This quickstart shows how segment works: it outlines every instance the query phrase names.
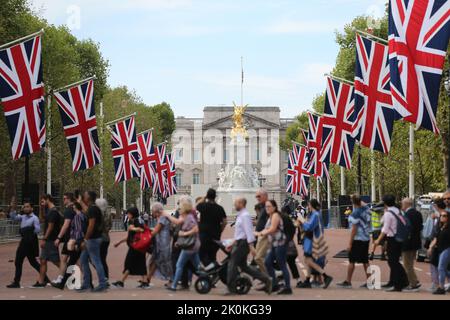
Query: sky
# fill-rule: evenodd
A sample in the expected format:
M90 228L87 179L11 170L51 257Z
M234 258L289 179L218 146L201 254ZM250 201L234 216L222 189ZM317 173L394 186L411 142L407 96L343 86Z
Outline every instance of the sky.
M91 38L100 44L100 51L111 64L108 82L112 86L125 85L136 92L146 104L151 105L166 101L173 107L176 116L201 117L204 106L229 105L240 102L241 68L241 56L244 60L244 103L253 106L280 106L282 117L293 117L310 108L313 97L325 90L324 73L332 71L338 51L335 41L335 30L339 31L356 16L369 14L376 17L382 17L386 0L162 0L30 0L35 11L52 24L68 26L73 34L81 39Z

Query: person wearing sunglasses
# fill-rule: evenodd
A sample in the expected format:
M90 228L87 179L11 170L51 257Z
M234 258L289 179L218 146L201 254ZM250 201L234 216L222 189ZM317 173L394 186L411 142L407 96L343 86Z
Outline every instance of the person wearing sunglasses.
M433 239L428 250L428 254L432 259L431 267L433 272L434 277L433 282L438 282L438 288L432 293L438 295L443 295L446 293L445 286L445 282L446 278L450 280L450 272L448 271L448 267L450 263L450 244L449 213L446 211L441 212L439 219L440 220Z

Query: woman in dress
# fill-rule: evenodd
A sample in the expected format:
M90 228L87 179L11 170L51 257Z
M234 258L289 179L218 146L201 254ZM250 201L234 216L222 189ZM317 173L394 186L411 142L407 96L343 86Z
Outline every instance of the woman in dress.
M128 229L127 237L121 240L114 245L115 249L123 243L127 243L129 248L126 256L122 278L121 280L114 283L112 285L117 288L124 288L124 283L128 276L141 276L141 282L138 288L145 289L149 288L149 285L147 281L146 254L136 250L130 247L136 233L140 233L144 232L144 223L139 217L139 212L137 208L129 208L126 213L128 218Z
M163 215L163 205L157 202L152 205L152 216L158 221L152 233L153 251L149 264L148 283L151 284L151 279L155 274L164 280L171 281L173 274L171 244L171 236L170 232L171 224L169 219Z

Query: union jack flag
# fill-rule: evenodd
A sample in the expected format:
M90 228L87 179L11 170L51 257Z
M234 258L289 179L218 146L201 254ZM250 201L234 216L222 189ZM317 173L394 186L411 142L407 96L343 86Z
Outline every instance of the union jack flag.
M65 135L68 142L72 157L72 167L74 172L91 168L100 162L101 156L98 137L96 117L94 105L94 83L92 79L82 84L63 91L55 92L54 96L58 105Z
M38 152L44 146L46 137L44 86L42 73L41 50L41 36L37 36L30 39L0 51L0 99L2 103L11 141L12 155L14 160Z
M318 116L310 112L307 112L309 125L307 146L308 148L308 170L310 174L319 179L326 178L330 179L330 177L327 164L320 161L321 154L322 134L323 129L322 124L321 117Z
M439 134L436 119L436 115L442 71L450 35L450 1L446 0L390 0L389 13L389 56L391 79L391 90L394 108L406 121L416 124L416 128L422 128L433 131L435 134Z
M153 187L153 191L154 195L159 195L163 198L167 198L167 192L168 194L167 185L167 175L168 167L166 155L166 144L158 144L155 150L156 154L154 165L154 168L156 176L155 182Z
M309 183L308 160L308 153L305 147L303 147L297 144L294 144L293 149L289 155L287 175L288 176L287 187L287 192L296 195L300 195L303 197L307 197L309 192L308 191Z
M156 156L155 149L153 143L153 135L152 130L138 135L137 138L139 150L139 157L140 179L141 189L143 190L152 188L155 180L155 172L154 165L156 161Z
M169 153L166 158L168 166L167 169L167 195L170 196L177 194L176 175L176 168L174 159L173 154Z
M354 90L353 86L338 81L329 77L327 79L327 89L326 93L324 114L321 118L323 130L322 135L322 141L320 162L333 163L351 169L353 151L356 140L352 137L352 129L354 121Z
M112 155L114 160L115 172L115 181L116 183L129 180L135 177L139 177L139 155L135 127L135 120L133 116L111 126L111 139Z
M353 135L360 144L370 149L380 151L387 154L390 150L394 122L397 114L392 105L392 98L390 92L390 82L388 56L388 47L357 34L356 39L356 59L355 82L355 110L356 118L353 129Z

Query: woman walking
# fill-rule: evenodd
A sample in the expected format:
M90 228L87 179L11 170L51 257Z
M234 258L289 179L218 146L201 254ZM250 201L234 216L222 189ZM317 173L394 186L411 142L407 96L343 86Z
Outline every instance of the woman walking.
M320 216L320 203L315 199L311 199L308 204L308 210L310 211L310 215L306 221L301 218L297 221L302 225L305 232L305 236L303 246L304 250L305 262L308 267L307 270L307 276L305 281L301 287L304 288L311 288L310 275L311 277L311 269L317 271L323 278L323 287L325 290L329 286L333 279L332 277L327 275L322 267L314 260L313 255L313 239L321 237L323 234L323 229ZM318 260L324 259L324 257L318 257Z
M177 285L181 279L185 265L190 261L197 271L200 263L199 254L198 252L200 247L199 232L198 223L196 217L196 211L193 206L192 199L186 196L180 199L180 215L178 219L165 212L162 214L169 219L173 223L177 225L181 225L181 228L178 234L178 239L176 244L181 250L176 266L176 270L174 278L171 285L166 288L169 290L176 291Z
M169 219L163 215L163 205L157 202L152 205L152 216L158 221L152 233L153 251L149 264L148 281L149 285L156 271L156 275L164 280L170 281L172 279L173 273L172 263L171 240L170 230L171 224Z
M270 200L265 203L265 208L268 215L269 216L264 230L255 233L256 236L268 236L269 241L271 248L266 257L265 262L265 266L269 274L272 278L272 292L277 291L279 295L292 294L292 291L290 283L290 275L287 266L287 238L284 230L283 221L276 202L275 200ZM284 283L284 287L281 291L275 274L274 265L275 260L283 274Z
M126 256L122 278L121 280L114 283L112 285L117 288L124 288L124 283L128 276L141 276L141 284L136 288L146 289L150 287L147 281L146 254L147 253L136 250L131 247L132 242L136 233L140 233L144 232L144 223L139 217L139 212L137 208L129 208L126 213L128 218L128 231L127 238L121 240L114 245L115 248L126 242L129 248Z

